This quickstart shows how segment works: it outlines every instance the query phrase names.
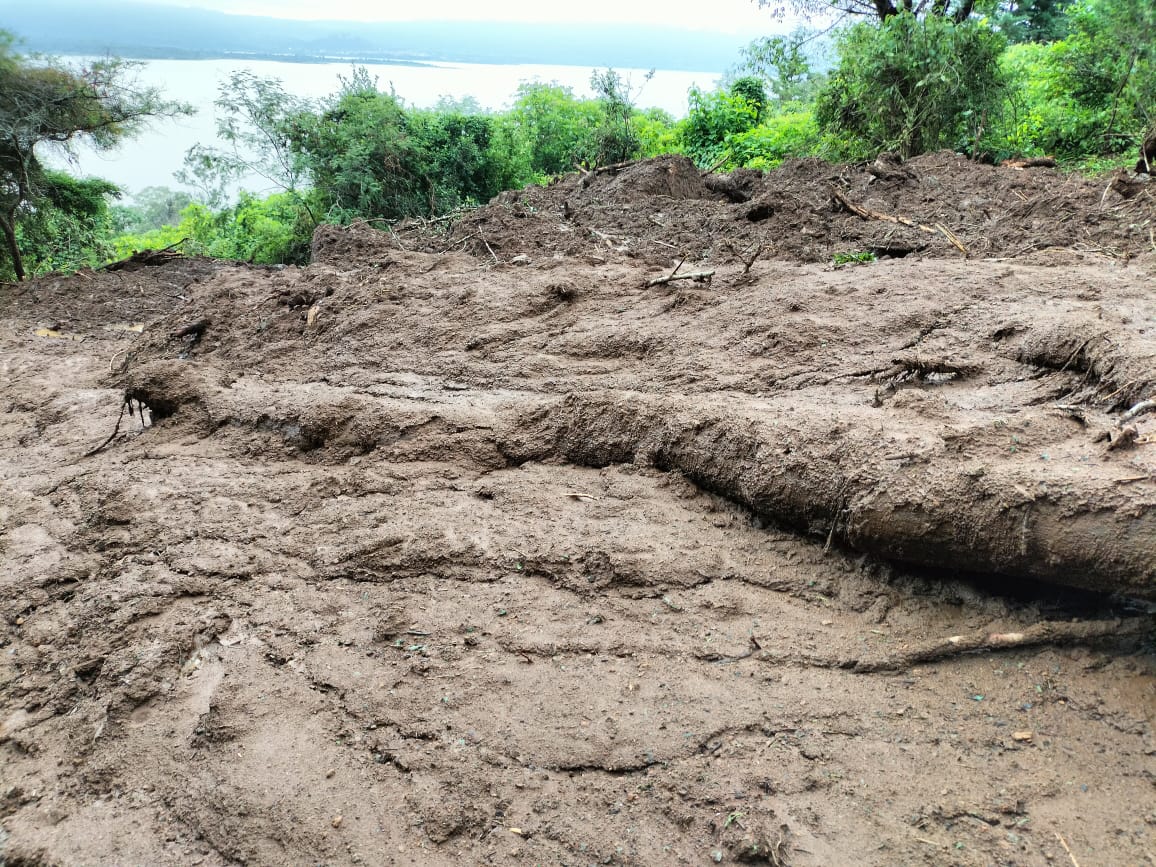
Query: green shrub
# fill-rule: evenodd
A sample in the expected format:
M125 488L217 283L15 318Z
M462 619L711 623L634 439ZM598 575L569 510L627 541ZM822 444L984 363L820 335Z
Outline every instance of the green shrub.
M985 23L969 20L956 24L949 18L935 15L920 19L909 13L900 13L879 24L860 23L847 30L839 40L839 63L818 96L815 116L822 131L851 138L851 148L869 152L894 151L906 157L947 147L972 151L998 112L1004 84L998 62L1005 41Z
M184 208L178 225L167 225L141 234L123 234L112 240L113 252L120 259L136 251L151 249L163 249L179 244L185 253L264 264L288 263L299 264L307 262L312 236L313 222L298 193L277 193L262 199L243 192L235 206L214 211L202 204L195 203Z
M801 111L788 114L775 115L766 119L764 123L747 131L728 136L726 143L732 154L735 164L743 167L767 170L776 168L786 159L822 155L824 142L812 112Z
M720 90L705 92L693 86L688 94L689 114L679 125L680 138L685 153L701 167L706 168L714 165L726 154L728 138L753 129L758 123L760 107L742 94Z

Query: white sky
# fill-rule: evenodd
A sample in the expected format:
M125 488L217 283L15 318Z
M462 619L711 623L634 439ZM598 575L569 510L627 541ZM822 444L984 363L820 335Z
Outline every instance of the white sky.
M760 8L755 0L712 0L707 4L680 3L675 0L579 0L573 3L564 3L553 0L419 0L270 0L150 0L155 4L203 8L231 13L305 19L379 21L398 20L483 20L537 22L641 23L723 33L748 34L753 38L784 29L768 9Z

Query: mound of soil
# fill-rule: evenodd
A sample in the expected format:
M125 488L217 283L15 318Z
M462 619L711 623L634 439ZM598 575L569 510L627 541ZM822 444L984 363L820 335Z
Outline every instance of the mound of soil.
M3 457L0 689L0 861L16 864L763 863L778 865L1140 863L1154 847L1156 667L1151 656L1156 569L1153 265L1143 220L1155 217L1147 191L1117 202L1099 184L1038 169L991 168L939 154L876 174L815 163L704 179L688 161L668 157L508 194L452 222L318 229L311 267L264 269L187 259L0 289L0 453ZM891 261L833 268L832 251L891 250Z
M554 255L654 261L685 257L689 262L737 262L748 258L761 247L766 258L798 262L830 262L834 255L868 252L880 257L1019 258L1039 253L1038 262L1053 262L1059 252L1075 255L1092 253L1123 261L1154 250L1149 230L1156 206L1145 175L1137 176L1137 194L1124 198L1118 189L1054 169L985 166L948 151L916 158L882 177L874 166L837 166L817 160L790 161L769 174L747 170L704 178L684 157L666 157L582 176L570 175L551 185L502 194L492 203L453 222L408 224L380 242L391 247L436 252L462 250L506 260L522 254L536 260ZM863 217L847 207L847 203L899 221Z

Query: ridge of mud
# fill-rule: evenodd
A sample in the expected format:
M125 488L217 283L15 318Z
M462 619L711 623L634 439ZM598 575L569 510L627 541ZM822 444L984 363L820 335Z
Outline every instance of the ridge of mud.
M928 442L903 455L881 454L870 418L856 418L853 409L794 418L788 425L760 421L768 416L782 418L770 400L744 404L736 400L690 414L671 404L629 395L572 397L511 424L515 439L502 447L514 459L560 459L591 467L642 461L680 472L699 485L751 509L759 518L798 528L804 532L902 563L1056 582L1085 589L1153 598L1156 573L1156 497L1137 499L1084 474L1029 473L1015 462L973 462L951 474L941 472L945 451Z

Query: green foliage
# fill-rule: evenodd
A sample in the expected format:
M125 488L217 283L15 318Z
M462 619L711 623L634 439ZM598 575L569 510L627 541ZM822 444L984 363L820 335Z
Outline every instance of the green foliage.
M141 129L150 118L189 113L188 107L163 100L156 89L139 86L135 79L136 64L109 57L71 68L52 58L26 58L16 53L11 35L0 32L0 238L0 277L12 276L19 279L53 265L61 249L72 249L106 213L105 196L115 189L103 182L77 182L44 168L38 152L54 147L68 154L75 143L82 140L98 150L109 149ZM37 243L52 224L70 242L62 245Z
M1074 0L1013 0L1007 9L997 16L998 27L1010 43L1037 42L1051 42L1064 38L1069 31L1069 20L1064 13Z
M770 117L762 124L747 131L729 136L726 142L733 156L733 163L742 167L766 170L777 168L785 159L824 154L827 144L820 132L812 112L800 111Z
M424 188L414 169L418 160L417 145L409 134L403 106L394 94L380 93L375 86L355 82L335 98L320 115L302 115L294 132L293 147L309 168L313 183L334 216L340 219L351 219L357 216L393 217L429 212L431 190Z
M1000 60L1008 87L1006 107L991 139L996 157L1053 155L1063 160L1084 152L1098 150L1098 136L1104 122L1102 111L1079 104L1063 81L1060 58L1064 45L1028 43L1010 47Z
M202 201L212 207L224 206L230 186L240 180L255 176L282 190L297 191L306 180L307 169L292 145L296 119L312 110L312 103L287 93L279 79L259 76L249 70L234 71L221 86L215 105L218 110L216 136L221 145L216 147L197 144L186 153L183 170L177 174L178 180L198 190Z
M514 180L506 160L517 159L518 146L510 126L497 124L491 115L406 109L395 93L382 93L364 78L351 79L320 115L302 114L296 120L292 143L295 154L309 171L316 192L331 218L342 220L364 217L396 218L420 214L435 216L465 205L487 201Z
M548 176L555 176L573 170L575 163L595 161L596 155L592 134L601 122L600 107L596 101L576 99L571 89L554 83L535 83L522 83L518 90L516 99L508 115L529 153L529 164L533 172Z
M729 92L719 89L707 93L692 86L688 96L689 112L687 117L680 125L681 138L685 152L698 165L703 168L715 166L729 151L728 143L731 137L750 131L758 125L761 106L733 89ZM739 79L744 83L751 79Z
M868 250L864 251L858 251L838 252L833 255L833 263L836 268L847 266L860 265L868 264L877 261L876 255L873 251Z
M17 224L16 233L20 249L33 275L55 271L72 271L101 264L112 252L109 240L112 224L109 202L120 196L120 191L115 185L100 179L77 179L63 172L45 169L40 179L40 195L35 208Z
M945 147L972 149L999 109L1004 86L998 62L1004 41L984 23L969 21L955 23L941 15L921 19L906 13L891 16L879 25L861 23L847 30L839 40L839 64L820 93L816 106L816 118L823 131L844 136L864 152L894 151L906 157Z
M1068 10L1072 34L1057 46L1056 63L1059 69L1058 85L1069 90L1075 103L1086 111L1099 111L1103 113L1099 147L1093 153L1118 152L1135 144L1145 128L1152 122L1151 110L1156 103L1156 7L1148 0L1079 0Z
M124 234L112 240L115 256L124 257L143 249L162 249L179 244L186 253L265 264L284 263L301 264L307 262L314 225L300 206L299 195L282 192L261 199L242 192L236 205L214 211L202 203L192 203L181 212L179 222L136 234Z
M741 98L756 111L756 122L762 120L768 109L768 97L765 85L762 79L757 76L743 76L733 80L730 85L729 91L733 96Z
M635 114L633 124L638 137L641 156L646 157L682 152L679 130L674 118L664 110L652 108Z
M1071 35L1057 43L1012 45L1000 59L1008 89L1008 105L992 139L998 156L1048 154L1072 164L1088 164L1088 159L1131 151L1137 145L1150 121L1151 108L1156 102L1156 9L1136 0L1081 0L1067 7L1067 25Z
M615 164L639 156L641 142L633 124L635 112L634 101L637 94L631 92L629 85L615 70L609 68L603 71L595 70L591 77L591 85L601 110L601 121L595 133L595 151L593 163L597 165ZM646 76L646 82L654 76L652 69Z
M814 36L804 29L798 28L789 36L763 37L753 41L740 51L741 60L733 72L739 75L754 76L767 82L774 97L779 103L798 102L812 99L821 80L812 69L811 61L804 47Z

